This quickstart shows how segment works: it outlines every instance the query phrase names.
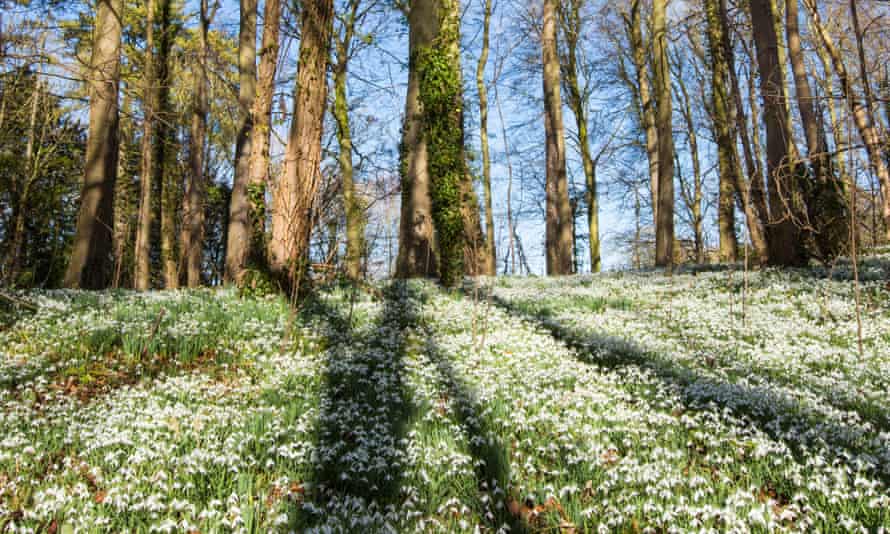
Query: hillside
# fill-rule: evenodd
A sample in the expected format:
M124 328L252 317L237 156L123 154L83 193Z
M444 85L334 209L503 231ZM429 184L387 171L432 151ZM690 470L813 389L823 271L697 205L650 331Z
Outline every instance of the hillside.
M818 271L684 272L669 278L658 273L621 273L553 279L494 278L449 294L428 283L385 283L373 288L330 287L293 313L279 298L240 298L231 290L196 290L152 293L55 291L18 293L15 298L37 307L5 312L0 342L0 532L149 531L265 531L269 530L475 532L506 530L539 532L832 531L880 532L890 528L890 310L890 257L867 260L862 272L860 355L853 285L842 265L829 277Z

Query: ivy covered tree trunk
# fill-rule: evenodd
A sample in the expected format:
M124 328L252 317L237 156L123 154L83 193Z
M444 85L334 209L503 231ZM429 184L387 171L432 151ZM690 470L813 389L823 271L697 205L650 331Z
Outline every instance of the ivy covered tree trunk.
M309 240L315 217L313 207L320 180L322 152L321 144L327 87L326 76L332 30L333 12L333 0L312 0L303 2L301 18L302 37L299 54L299 69L296 82L294 115L285 152L284 171L274 195L273 233L270 245L270 263L272 270L280 276L286 276L296 291L305 273L309 247Z
M772 6L770 0L750 0L749 5L753 29L760 83L760 94L763 105L763 113L767 137L767 168L770 215L768 226L769 260L772 265L792 266L805 264L807 260L800 237L800 230L796 223L796 205L799 201L793 162L795 158L790 149L792 137L787 118L785 83L782 74L782 66L779 60L778 43Z
M572 273L573 265L572 212L568 194L568 186L565 155L565 133L562 116L562 102L560 94L560 68L557 41L557 0L544 0L541 41L543 72L544 116L546 150L545 217L546 264L548 275L567 275Z
M343 198L346 223L346 251L345 266L347 276L354 280L360 279L362 271L362 259L364 254L365 208L355 189L352 153L353 149L347 95L347 77L349 56L355 32L356 18L360 0L350 0L348 12L344 14L342 33L336 40L336 64L334 68L334 106L333 113L337 126L337 135L339 147L338 160L341 174Z
M71 257L64 278L64 287L97 289L106 287L111 277L111 255L114 185L116 180L118 149L118 91L120 79L120 63L123 5L123 0L97 0L93 48L90 66L90 106L89 129L85 161L84 180Z
M720 16L722 0L706 0L705 5L708 41L712 67L711 106L717 149L719 180L718 210L719 250L720 262L733 262L737 260L738 243L735 232L735 184L740 181L740 171L735 144L735 137L731 119L729 93L727 89L730 68L724 48L724 27ZM743 199L743 203L747 204L747 199Z
M491 276L496 275L496 253L492 196L491 185L491 167L488 132L488 95L485 83L485 70L489 56L490 24L492 9L492 0L485 0L484 4L482 50L477 64L476 81L480 110L480 140L482 156L483 185L485 208L485 257L484 274Z
M226 281L240 283L249 255L251 230L250 219L250 202L248 196L248 186L250 167L251 144L253 139L253 123L251 111L256 93L256 56L257 0L240 0L239 63L239 104L240 124L236 144L233 182L229 213L226 252Z
M468 227L472 228L478 224L473 222L473 212L475 207L475 221L478 221L478 207L470 205L476 200L468 184L470 177L467 171L464 148L462 82L460 64L460 4L458 0L439 0L434 2L430 14L438 19L437 31L430 43L417 49L413 59L419 79L419 97L423 112L423 131L429 152L428 163L433 221L438 245L439 277L445 286L454 286L460 283L464 274Z
M667 53L666 18L666 0L653 0L653 66L657 104L656 109L656 125L658 132L658 176L656 234L656 265L671 267L674 262L673 254L674 240L674 184L673 180L674 166L674 148L672 128L672 107L670 75Z
M438 252L436 246L430 191L429 152L424 129L424 110L421 102L420 75L418 66L422 50L431 46L439 31L438 6L436 0L417 0L411 4L408 14L409 36L409 69L404 120L400 150L401 192L401 211L399 233L399 246L396 269L396 278L433 277L438 273Z

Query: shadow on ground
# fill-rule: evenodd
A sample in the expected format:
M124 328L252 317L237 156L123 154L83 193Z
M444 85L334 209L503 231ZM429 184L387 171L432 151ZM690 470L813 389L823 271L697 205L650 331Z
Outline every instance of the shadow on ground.
M581 361L594 364L608 370L619 370L632 366L650 369L666 385L678 387L687 408L705 411L720 411L727 408L735 415L746 419L759 430L785 444L800 459L803 448L828 444L839 456L858 457L875 466L869 471L886 485L890 485L890 456L886 449L882 450L877 435L825 420L816 414L805 412L795 400L779 392L724 380L709 375L700 370L660 358L631 340L566 326L554 320L557 311L538 303L533 314L506 300L493 295L492 303L510 314L546 331L554 338L566 344Z
M418 415L416 405L405 385L406 361L410 351L422 350L437 371L455 405L455 419L469 436L487 436L489 432L484 420L476 416L481 408L472 389L465 384L455 370L448 355L441 351L422 320L423 293L403 281L395 281L382 292L382 309L375 319L364 322L353 317L352 312L327 301L323 293L317 293L303 311L327 330L322 332L326 346L325 382L321 396L312 473L306 483L310 512L305 504L294 508L290 526L300 531L316 528L320 529L332 507L363 507L363 513L393 518L409 496L404 494L402 486L408 468L407 435ZM478 490L494 493L493 488L506 488L510 478L508 454L497 441L470 439ZM503 509L487 519L495 530L506 522L517 533L526 529ZM410 337L421 340L421 344L409 342ZM373 531L374 527L362 526L363 531Z

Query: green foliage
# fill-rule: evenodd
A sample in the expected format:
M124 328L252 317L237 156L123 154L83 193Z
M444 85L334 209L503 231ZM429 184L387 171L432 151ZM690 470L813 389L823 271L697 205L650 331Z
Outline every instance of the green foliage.
M439 35L431 45L421 48L414 59L420 82L420 99L423 107L424 131L428 145L432 208L440 255L440 277L445 286L453 286L459 283L463 276L464 233L462 212L463 198L462 182L466 174L466 164L464 159L462 105L462 89L458 50L456 45L459 41L457 21L447 18Z
M75 224L77 205L72 200L78 197L83 169L85 138L82 126L65 117L65 111L59 98L49 93L32 70L23 68L0 74L0 98L5 100L6 115L0 137L0 282L21 287L57 285L64 273L65 259ZM21 253L20 264L14 280L8 278L18 215L22 217ZM31 123L32 98L38 98L38 108L32 132ZM28 139L34 135L31 160L26 159Z

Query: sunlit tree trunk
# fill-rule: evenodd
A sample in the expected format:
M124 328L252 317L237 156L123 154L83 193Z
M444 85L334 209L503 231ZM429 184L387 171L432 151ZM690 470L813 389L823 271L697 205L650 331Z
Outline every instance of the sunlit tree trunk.
M123 0L97 0L94 37L90 69L90 115L83 189L71 256L63 282L66 287L96 289L105 287L110 280L114 185L116 180L118 148L118 89L119 85L123 4Z
M288 278L294 290L298 290L300 282L305 274L309 248L309 240L315 216L313 208L321 176L322 148L321 144L327 87L326 74L332 30L333 12L332 0L311 0L303 3L301 17L302 32L299 55L299 66L294 97L294 112L285 153L284 170L274 196L273 228L270 246L270 265L273 271Z
M747 176L746 180L741 171L738 152L734 154L734 185L736 193L741 201L746 220L746 224L753 249L761 263L767 262L769 251L765 229L767 210L763 190L764 177L760 169L759 161L753 156L751 140L748 134L748 122L744 107L739 80L735 70L735 56L728 28L725 0L721 0L719 7L719 18L723 33L723 50L725 51L735 114L731 122L738 136L742 150Z
M154 18L156 10L156 0L148 0L147 5L145 47L143 73L143 122L141 146L140 199L138 215L135 254L134 288L143 292L149 289L151 281L150 250L150 240L153 212L152 199L154 170L153 151L155 118L154 114L157 92L155 74L156 63L154 59Z
M201 283L201 276L203 252L204 224L204 211L206 184L204 156L208 114L208 90L209 82L207 66L208 56L208 36L210 21L208 10L208 0L200 0L199 56L194 81L194 90L191 113L189 153L189 175L186 185L183 202L184 206L181 239L181 253L185 269L185 279L188 287L198 287Z
M260 265L266 265L265 223L266 219L265 200L266 192L269 187L270 146L276 74L280 45L281 7L280 0L266 0L264 8L264 20L256 94L252 111L253 119L250 156L247 201L250 241L245 262Z
M674 161L673 157L674 149L672 130L672 105L670 75L667 53L666 18L666 0L653 0L653 31L652 40L654 81L656 97L656 125L658 133L658 203L656 223L656 265L671 267L674 262L673 254L674 240Z
M717 149L719 180L718 210L719 252L720 261L733 262L737 260L738 244L735 231L735 203L736 183L741 181L736 149L734 130L731 119L728 85L730 64L729 66L724 46L724 34L726 30L721 19L721 4L725 0L705 0L705 11L707 22L707 32L712 64L711 74L712 78L711 105ZM743 199L747 216L748 200L746 195Z
M157 121L156 130L153 182L161 189L161 226L160 230L161 246L161 257L164 285L165 289L176 289L179 285L179 274L176 253L176 217L178 189L178 182L174 177L168 157L168 148L172 148L170 141L174 117L171 109L170 96L171 83L170 76L170 53L176 28L171 25L171 0L160 0L160 26L161 32L157 58L157 108L155 113Z
M685 124L693 173L692 189L690 190L680 175L679 170L681 166L679 162L679 155L675 150L676 166L681 186L681 193L691 215L696 262L701 264L705 262L704 237L704 221L702 204L704 195L701 162L698 150L698 137L693 116L692 101L681 73L676 78L676 82L682 96L680 114Z
M547 270L548 275L566 275L572 273L572 213L568 193L568 186L565 155L565 133L562 115L562 102L560 94L560 70L557 39L557 0L544 0L541 41L543 70L544 116L546 151L546 226L545 231Z
M418 55L432 44L439 31L438 4L432 0L418 0L412 3L408 16L409 36L409 68L401 151L401 180L402 192L399 237L399 249L397 261L396 276L402 278L435 276L438 271L438 258L432 213L432 203L430 195L429 151L423 131L423 109L420 92L420 78L418 70Z
M882 192L882 211L887 239L890 239L890 173L886 162L883 157L881 140L875 128L875 118L871 107L863 104L861 100L856 97L851 79L847 71L840 52L835 45L832 38L821 22L818 10L814 0L806 0L813 22L822 43L828 51L833 63L834 69L840 81L841 89L851 111L855 125L866 148L870 165L873 171L878 178ZM868 87L867 73L865 71L863 52L861 45L861 39L857 39L860 57L862 82L864 87ZM855 0L851 0L851 12L858 38L862 36L858 26L858 19ZM870 99L868 90L865 99Z
M257 0L240 0L239 58L239 104L240 124L236 144L233 182L229 213L226 253L226 281L240 283L250 252L251 227L250 222L250 202L248 196L248 187L250 167L251 144L254 136L252 114L253 104L256 93L257 74L256 62Z
M585 198L587 205L587 218L589 238L590 271L595 273L601 271L601 252L599 232L598 204L596 174L596 162L591 153L588 126L588 117L585 99L580 86L577 61L577 47L581 32L580 11L582 4L581 0L573 0L562 7L562 17L565 40L565 55L561 62L568 106L575 117L579 145L586 185Z
M337 126L337 135L339 147L338 161L340 167L343 199L346 222L346 250L345 267L347 276L354 280L359 279L362 273L362 259L364 254L365 212L364 206L356 191L354 181L354 171L352 155L353 149L347 94L347 75L350 51L355 34L356 19L360 0L350 0L348 11L342 16L343 24L342 34L336 38L336 63L334 67L334 106L333 113Z
M636 75L640 105L641 126L645 133L646 150L648 159L653 219L653 225L657 223L659 171L659 144L656 120L655 102L651 94L649 78L648 48L642 33L641 0L631 0L631 11L627 23Z
M827 142L817 112L806 69L799 30L799 0L786 0L786 36L795 85L797 103L806 140L808 155L815 179L815 183L808 185L806 197L810 224L814 229L813 238L822 259L831 259L845 251L849 235L849 227L843 183L835 180L828 151Z
M133 274L125 269L128 256L127 251L132 235L132 228L131 224L133 203L133 179L129 171L130 165L128 158L129 145L132 139L132 134L131 104L128 91L124 88L120 128L120 140L118 150L118 168L115 189L113 238L114 274L112 285L115 288L121 287L123 278Z
M480 108L480 139L482 155L483 187L484 192L486 236L485 250L486 254L484 274L492 276L496 274L496 252L494 228L493 206L491 186L491 168L488 132L488 95L485 83L485 70L489 54L490 38L490 24L492 8L492 0L485 0L484 6L482 48L477 65L476 76L476 82Z

